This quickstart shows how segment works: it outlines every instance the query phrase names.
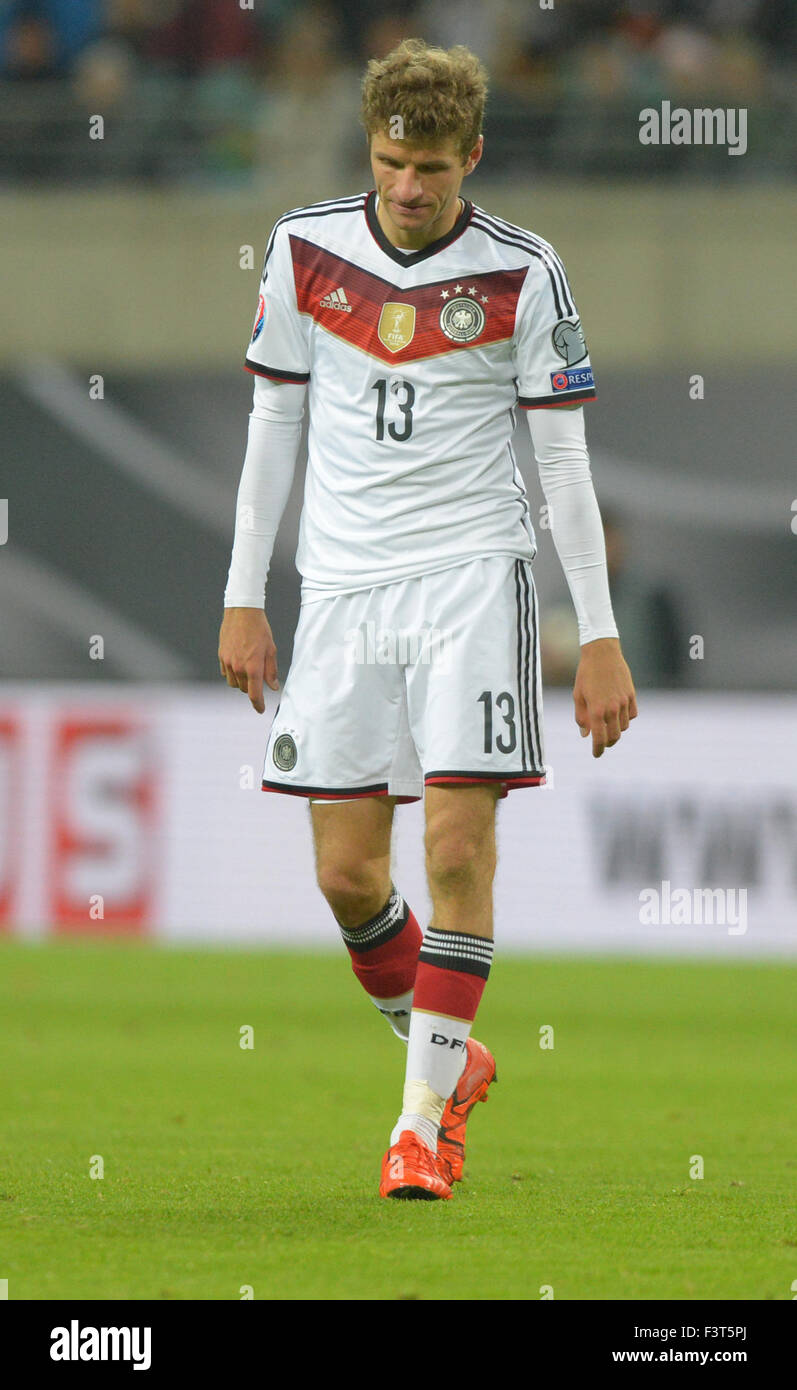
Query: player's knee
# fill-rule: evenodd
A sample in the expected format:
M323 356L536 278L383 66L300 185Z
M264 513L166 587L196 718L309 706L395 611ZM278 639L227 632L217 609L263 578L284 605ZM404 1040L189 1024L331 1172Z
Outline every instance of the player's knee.
M318 886L338 921L345 926L353 928L369 920L384 906L389 894L389 884L386 889L375 874L371 873L363 866L346 867L336 863L318 865L317 873Z

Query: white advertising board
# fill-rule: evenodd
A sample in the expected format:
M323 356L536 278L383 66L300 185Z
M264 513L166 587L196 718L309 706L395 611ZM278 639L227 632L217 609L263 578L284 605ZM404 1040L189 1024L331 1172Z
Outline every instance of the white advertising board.
M170 941L292 946L338 944L335 922L315 883L308 808L304 798L260 792L262 759L277 697L270 693L265 716L257 717L244 696L226 688L10 685L0 686L0 930L28 937L71 933L142 934ZM714 954L730 959L797 954L797 698L649 692L639 695L640 714L620 743L596 760L574 724L570 694L550 691L544 700L548 787L513 792L499 804L495 898L497 947L513 951ZM423 803L396 808L393 877L423 926L431 914L423 863Z

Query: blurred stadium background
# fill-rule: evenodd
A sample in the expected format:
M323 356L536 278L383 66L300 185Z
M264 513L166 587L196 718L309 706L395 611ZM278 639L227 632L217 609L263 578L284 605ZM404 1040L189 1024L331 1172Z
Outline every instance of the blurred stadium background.
M2 496L8 499L8 536L0 552L0 923L10 934L137 933L191 940L334 942L330 912L315 888L304 804L257 793L268 723L217 681L216 643L253 382L242 369L268 230L287 208L371 187L365 140L357 121L361 66L409 34L474 48L491 71L484 161L464 189L475 202L550 239L567 264L595 364L599 402L585 411L596 489L606 518L620 636L640 693L641 718L621 744L595 765L572 725L569 690L576 651L575 619L547 530L538 526L550 791L509 797L500 813L499 930L509 946L746 954L797 951L797 799L795 793L795 554L793 257L797 160L797 12L791 0L557 0L552 10L526 0L317 0L256 0L250 9L232 0L8 0L0 6L0 200L7 272L0 366ZM641 925L638 892L666 881L674 886L749 890L749 929L732 935L723 924ZM667 100L674 106L745 109L749 147L642 145L639 111ZM300 587L293 561L304 474L300 465L273 561L267 607L286 676ZM397 879L419 916L428 907L420 853L421 807L397 813ZM542 498L523 425L517 443L537 520ZM95 116L103 115L103 138L90 138Z

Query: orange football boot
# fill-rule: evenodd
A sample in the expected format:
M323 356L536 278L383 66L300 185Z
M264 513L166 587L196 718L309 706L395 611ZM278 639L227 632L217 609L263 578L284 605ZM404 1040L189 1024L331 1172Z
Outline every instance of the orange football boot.
M432 1200L439 1199L450 1199L453 1195L449 1184L438 1169L436 1155L427 1147L416 1133L410 1130L403 1130L396 1143L389 1148L383 1160L379 1195L385 1197Z
M452 1096L447 1101L438 1132L438 1171L451 1184L462 1180L465 1151L465 1130L470 1111L477 1102L485 1102L488 1098L488 1088L497 1078L495 1061L487 1047L474 1039L469 1038L466 1047L467 1054L465 1067Z

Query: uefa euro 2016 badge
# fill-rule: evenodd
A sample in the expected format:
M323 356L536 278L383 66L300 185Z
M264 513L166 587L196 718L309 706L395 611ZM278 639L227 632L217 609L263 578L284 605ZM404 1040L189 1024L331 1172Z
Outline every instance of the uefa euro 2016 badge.
M263 327L265 315L265 304L264 297L261 293L259 297L257 311L253 328L251 341L254 342L259 336Z
M485 312L477 300L466 297L458 297L445 304L440 313L439 322L442 332L452 341L462 343L470 342L481 334L485 325Z
M290 733L283 733L277 737L274 744L272 755L275 766L281 771L287 772L295 767L298 758L296 742Z
M573 320L561 319L555 326L552 332L552 342L557 355L563 358L568 368L574 366L586 358L588 351L580 320Z

